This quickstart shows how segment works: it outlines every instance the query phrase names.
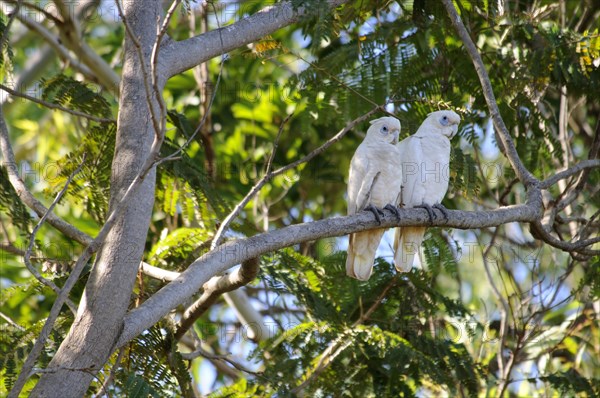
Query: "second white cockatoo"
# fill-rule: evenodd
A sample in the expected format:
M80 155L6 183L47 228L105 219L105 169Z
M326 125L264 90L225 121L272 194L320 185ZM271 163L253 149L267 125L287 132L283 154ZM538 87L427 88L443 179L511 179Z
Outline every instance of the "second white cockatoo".
M450 141L457 132L461 117L453 111L444 110L430 113L418 129L416 133L401 141L398 145L400 152L402 167L402 180L399 207L411 208L416 207L426 208L431 222L435 216L431 207L439 209L446 218L446 210L440 203L448 190L450 152L451 148ZM399 272L408 272L412 267L414 258L420 247L427 227L403 227L396 229L394 241L394 265Z
M349 215L365 210L372 211L378 221L382 206L398 215L398 209L394 206L398 203L400 188L398 176L401 172L401 159L399 149L397 145L401 126L400 121L393 117L383 117L372 121L364 139L357 149L351 161L347 191L348 195L348 211ZM378 229L350 234L346 270L348 275L360 280L368 280L372 272L376 252L385 229Z

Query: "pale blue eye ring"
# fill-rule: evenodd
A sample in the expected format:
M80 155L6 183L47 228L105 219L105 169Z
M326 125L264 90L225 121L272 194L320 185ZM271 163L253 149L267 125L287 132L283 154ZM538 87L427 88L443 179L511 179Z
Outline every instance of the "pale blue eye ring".
M388 133L388 129L387 126L382 126L382 129L381 127L380 131L382 134L386 134Z
M449 121L447 116L443 116L440 120L440 124L444 125L442 126L447 126L449 123Z

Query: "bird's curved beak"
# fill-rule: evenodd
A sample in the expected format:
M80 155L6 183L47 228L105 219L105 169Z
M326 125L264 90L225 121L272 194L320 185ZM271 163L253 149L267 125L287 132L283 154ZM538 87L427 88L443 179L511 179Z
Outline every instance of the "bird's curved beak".
M398 130L394 130L393 132L394 134L393 139L391 143L392 145L396 145L398 143L399 139L399 135L400 131Z
M451 139L457 134L458 130L458 124L453 124L452 127L452 132L449 138Z

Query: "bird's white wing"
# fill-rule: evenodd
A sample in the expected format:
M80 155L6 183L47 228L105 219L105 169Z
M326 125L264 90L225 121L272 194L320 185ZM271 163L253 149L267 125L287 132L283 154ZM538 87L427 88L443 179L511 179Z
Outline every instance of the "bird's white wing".
M422 204L424 198L425 190L424 184L422 180L422 167L424 160L424 156L422 144L422 139L412 136L410 136L399 143L402 168L402 180L401 199L400 206L409 207Z
M376 150L373 146L361 144L352 159L349 176L348 191L348 214L354 214L362 210L368 205L371 194L379 175L381 171ZM362 280L367 280L371 276L374 257L382 235L383 231L377 230L351 234L349 238L348 255L346 263L347 274L352 277Z
M361 210L358 206L359 205L358 200L359 192L365 179L369 165L368 153L362 145L359 147L351 160L347 190L348 198L348 205L347 214L351 215Z
M441 134L421 139L422 143L423 163L421 169L423 192L422 202L429 205L433 205L442 201L448 189L450 150L450 143L448 139Z
M426 193L426 186L423 179L423 168L426 156L423 150L422 139L418 137L411 136L399 143L400 150L400 154L402 158L402 186L399 205L408 208L422 204ZM400 272L408 272L412 267L415 257L422 242L425 230L425 227L404 227L396 229L394 240L394 262L396 269Z
M363 143L359 146L352 160L348 188L348 213L353 214L362 210L369 205L380 207L390 204L397 200L400 186L395 175L398 171L398 165L399 151L396 144L400 128L400 123L397 119L389 117L373 120ZM346 268L348 275L361 280L367 280L371 275L375 257L384 229L377 229L350 235Z

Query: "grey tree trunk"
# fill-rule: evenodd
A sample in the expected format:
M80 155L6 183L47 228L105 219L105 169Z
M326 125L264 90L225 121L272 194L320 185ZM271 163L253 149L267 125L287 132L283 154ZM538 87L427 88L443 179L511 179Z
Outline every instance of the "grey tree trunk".
M154 200L155 174L153 169L147 176L125 211L112 229L98 253L73 325L49 366L50 373L44 373L32 393L32 397L79 397L84 396L94 376L106 362L112 352L123 325L123 319L129 306L132 290L143 251ZM138 50L130 38L126 36L123 73L120 92L120 107L115 151L112 168L110 210L114 209L147 158L154 136ZM161 10L161 0L136 0L123 2L125 17L142 46L144 56L148 61L156 33L156 22Z

